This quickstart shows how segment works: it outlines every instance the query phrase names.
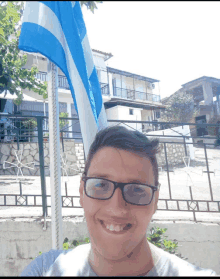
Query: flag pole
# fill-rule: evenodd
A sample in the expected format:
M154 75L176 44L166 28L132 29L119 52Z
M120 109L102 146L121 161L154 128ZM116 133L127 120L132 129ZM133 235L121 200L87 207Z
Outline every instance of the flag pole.
M48 96L49 118L49 136L50 158L50 175L51 197L51 219L52 227L52 249L58 250L63 249L62 244L63 241L62 226L61 187L61 178L60 155L60 148L59 125L59 117L58 94L58 67L47 58L48 64Z

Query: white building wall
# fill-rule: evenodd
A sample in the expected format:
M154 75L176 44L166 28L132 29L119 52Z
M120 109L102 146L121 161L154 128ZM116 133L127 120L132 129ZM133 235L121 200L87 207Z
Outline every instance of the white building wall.
M151 110L143 110L142 109L141 114L142 121L150 121L154 120L154 118L153 114ZM146 123L147 124L143 124L143 131L152 130L154 128L152 124Z
M110 96L113 97L113 90L112 77L112 73L108 73L109 84L109 88Z
M106 109L106 115L108 120L117 120L118 118L118 106L113 107L108 109ZM116 125L113 123L109 123L109 125Z
M152 117L151 110L144 110L144 109L141 111L142 121L149 121L149 116L152 120Z
M106 83L107 85L108 81L107 71L100 70L96 70L98 71L98 78L100 83Z
M43 57L36 55L32 54L28 54L28 57L27 62L25 66L26 67L24 68L31 69L32 66L35 66L40 70L38 71L47 72L47 59Z
M108 121L109 120L126 120L141 121L141 113L142 109L129 107L125 106L115 106L115 107L107 109L106 112ZM142 131L142 127L141 123L126 123L127 125L120 124L128 128L128 126L137 130ZM133 115L130 115L129 112L130 109L133 109ZM115 125L118 123L111 123L110 121L109 125Z

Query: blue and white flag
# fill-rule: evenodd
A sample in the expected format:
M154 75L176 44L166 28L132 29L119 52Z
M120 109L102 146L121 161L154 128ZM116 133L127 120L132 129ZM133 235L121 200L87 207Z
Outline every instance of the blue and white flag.
M96 69L94 65L92 52L89 43L81 9L79 2L63 1L40 1L36 2L26 2L23 18L22 26L19 41L19 49L29 52L38 52L45 56L60 68L67 78L74 102L75 107L79 117L84 146L85 155L87 156L90 146L97 132L108 125L105 111L102 99L101 91Z

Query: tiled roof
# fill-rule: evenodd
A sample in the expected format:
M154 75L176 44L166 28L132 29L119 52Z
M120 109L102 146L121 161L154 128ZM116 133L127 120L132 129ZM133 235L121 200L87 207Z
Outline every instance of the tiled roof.
M129 77L131 77L137 79L146 81L150 83L159 82L159 80L154 79L139 75L124 71L109 67L107 67L108 71L108 72L117 74L122 75Z
M102 54L106 56L108 58L106 59L105 60L105 61L114 56L110 53L103 52L98 50L92 49L93 52L94 50L94 52Z

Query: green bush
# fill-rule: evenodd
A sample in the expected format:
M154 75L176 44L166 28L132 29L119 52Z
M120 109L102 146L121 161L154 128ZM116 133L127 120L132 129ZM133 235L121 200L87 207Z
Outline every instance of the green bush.
M37 121L31 118L31 119L21 121L23 126L28 129L33 130L37 127Z
M171 240L167 240L167 236L164 235L164 234L167 230L166 228L164 229L157 227L153 227L150 229L150 233L148 237L147 236L148 241L155 245L156 246L172 254L174 254L179 257L185 260L188 258L183 257L181 254L177 253L178 243L175 239L173 243Z
M175 239L173 243L171 240L167 240L167 236L164 235L164 234L167 230L166 228L164 229L157 227L152 227L150 230L149 236L147 237L148 241L155 245L156 246L172 254L174 254L179 257L185 260L187 260L188 259L182 256L180 255L182 254L177 253L178 243ZM63 246L63 250L73 249L74 248L82 244L90 243L90 239L88 237L81 241L76 240L70 241L67 237L64 239ZM43 252L39 252L39 255L43 254L41 253Z
M216 126L208 126L207 129L209 135L212 136L218 136L218 127ZM209 120L208 123L209 124L220 124L220 116L215 116Z
M59 126L61 131L66 125L69 125L69 121L65 119L61 119L64 118L68 118L68 113L67 112L65 113L66 112L61 112L59 115Z

